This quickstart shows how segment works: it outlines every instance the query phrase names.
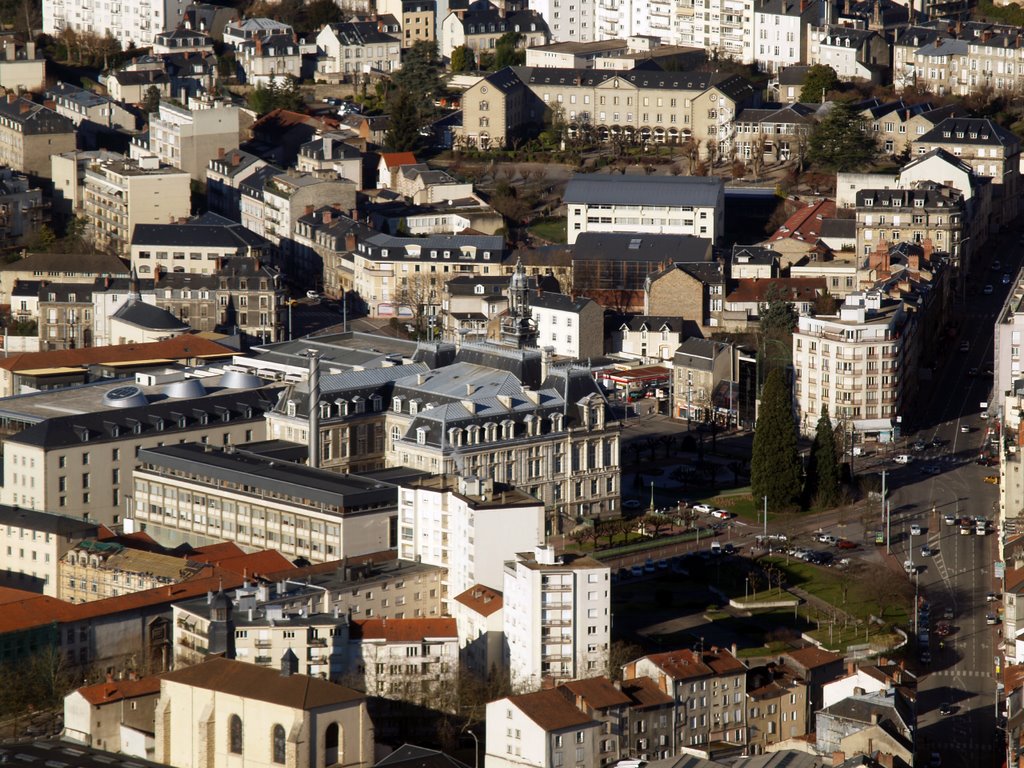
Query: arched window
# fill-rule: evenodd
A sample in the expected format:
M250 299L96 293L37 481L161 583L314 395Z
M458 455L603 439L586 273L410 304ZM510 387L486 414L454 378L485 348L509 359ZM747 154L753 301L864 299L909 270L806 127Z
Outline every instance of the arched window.
M229 719L229 749L231 753L242 755L243 750L242 722L239 716L235 715L231 715Z
M325 753L325 765L330 766L338 764L341 760L342 756L339 746L340 738L338 723L331 723L327 728L325 732L324 755Z
M286 763L286 736L284 726L277 724L273 726L272 735L273 762L282 765Z
M395 425L391 429L391 440L393 445L400 441L401 437L401 430L399 426Z

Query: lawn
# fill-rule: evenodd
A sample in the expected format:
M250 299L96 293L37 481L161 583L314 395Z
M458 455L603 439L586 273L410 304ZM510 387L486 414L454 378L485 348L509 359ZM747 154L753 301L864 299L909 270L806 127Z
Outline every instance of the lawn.
M854 575L840 570L826 568L797 560L778 557L772 557L761 560L763 566L770 564L783 571L787 585L798 587L806 592L862 621L868 621L871 616L877 616L891 624L905 624L908 620L909 600L904 593L905 583L893 574L878 572L873 579L868 573Z
M567 240L567 218L545 218L536 222L529 227L530 232L538 237L553 243L565 243Z

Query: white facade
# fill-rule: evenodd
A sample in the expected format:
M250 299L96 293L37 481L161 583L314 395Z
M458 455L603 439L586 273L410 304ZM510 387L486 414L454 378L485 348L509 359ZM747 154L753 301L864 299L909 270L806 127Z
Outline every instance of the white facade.
M672 37L667 39L674 44L703 48L712 56L739 61L746 64L754 62L754 35L753 0L708 0L704 3L694 3L692 1L669 5L673 13ZM655 7L652 12L658 12Z
M530 694L505 698L488 703L486 710L486 745L485 768L560 768L566 766L594 768L603 764L600 751L602 724L587 717L565 698L556 690L543 690ZM551 720L549 725L539 713L545 713Z
M162 163L187 171L195 181L205 181L210 160L223 156L226 151L235 149L239 146L240 109L232 105L219 103L207 108L190 109L165 102L161 102L158 114L150 117L150 151L159 158Z
M793 335L793 361L796 377L795 396L800 429L806 436L814 433L822 405L826 405L833 423L860 420L886 419L895 417L899 412L905 381L910 374L903 371L902 359L905 353L903 327L908 318L900 302L883 300L881 293L850 294L836 316L800 316L798 329Z
M502 504L500 490L496 499L491 482L468 478L459 480L459 488L436 484L402 487L399 496L399 557L448 568L448 595L453 598L477 583L501 591L504 581L503 562L514 558L516 551L528 551L544 542L544 503L518 491L506 491L508 502Z
M857 668L846 676L822 685L822 708L825 709L854 695L858 688L866 694L879 693L889 690L890 685L886 682L878 679L877 675L869 674Z
M604 349L603 307L588 298L573 299L561 294L544 293L530 299L530 312L536 326L538 343L541 347L552 347L554 355L576 359L602 356Z
M752 56L759 69L770 72L776 72L788 66L803 64L804 57L804 43L806 27L803 11L806 4L806 0L795 3L783 0L782 4L772 3L764 7L755 7L753 11ZM815 25L820 24L820 19L816 17L810 20ZM820 7L820 3L814 2L815 14ZM783 8L788 8L790 12L783 12Z
M623 0L616 2L601 0L595 8L597 40L603 40L641 36L656 36L664 43L674 43L673 16L675 4L669 0ZM551 20L546 17L550 27Z
M121 43L124 49L152 44L156 35L166 30L173 30L182 24L186 7L190 4L189 0L136 0L132 2L95 2L91 0L42 0L43 32L56 37L65 29L91 33L101 37L108 32Z
M603 674L608 672L610 640L610 568L589 557L555 556L553 548L546 547L527 554L521 553L504 568L504 629L509 651L509 666L513 687L538 687L544 678L551 678L556 682Z
M589 42L597 39L597 21L596 14L598 6L597 0L539 0L531 4L531 8L539 13L548 24L552 42ZM527 59L531 58L528 50Z

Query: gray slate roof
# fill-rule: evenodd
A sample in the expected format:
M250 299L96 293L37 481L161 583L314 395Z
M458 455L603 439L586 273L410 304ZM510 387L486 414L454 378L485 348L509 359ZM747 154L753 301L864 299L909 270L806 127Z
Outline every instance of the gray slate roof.
M122 305L112 316L122 322L147 330L158 331L175 331L182 332L188 330L190 326L177 318L170 312L159 307L139 301L133 301Z
M724 181L715 177L690 177L602 174L576 174L570 179L564 194L564 202L571 204L652 205L713 207L718 204L724 191Z
M638 233L581 233L572 249L572 261L608 260L649 261L653 263L706 262L712 259L712 240L688 235L677 235Z
M954 143L958 145L975 145L1019 147L1020 139L1014 134L987 118L950 117L940 122L923 136L917 139L915 143Z

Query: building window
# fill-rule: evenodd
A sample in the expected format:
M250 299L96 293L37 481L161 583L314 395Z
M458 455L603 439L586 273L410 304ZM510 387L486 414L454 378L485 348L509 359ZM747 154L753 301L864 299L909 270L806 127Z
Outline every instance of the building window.
M241 755L243 751L242 740L242 722L239 716L235 715L231 715L229 722L229 748L231 753Z
M286 736L284 727L277 723L273 728L272 738L273 756L273 762L282 765L286 763Z

